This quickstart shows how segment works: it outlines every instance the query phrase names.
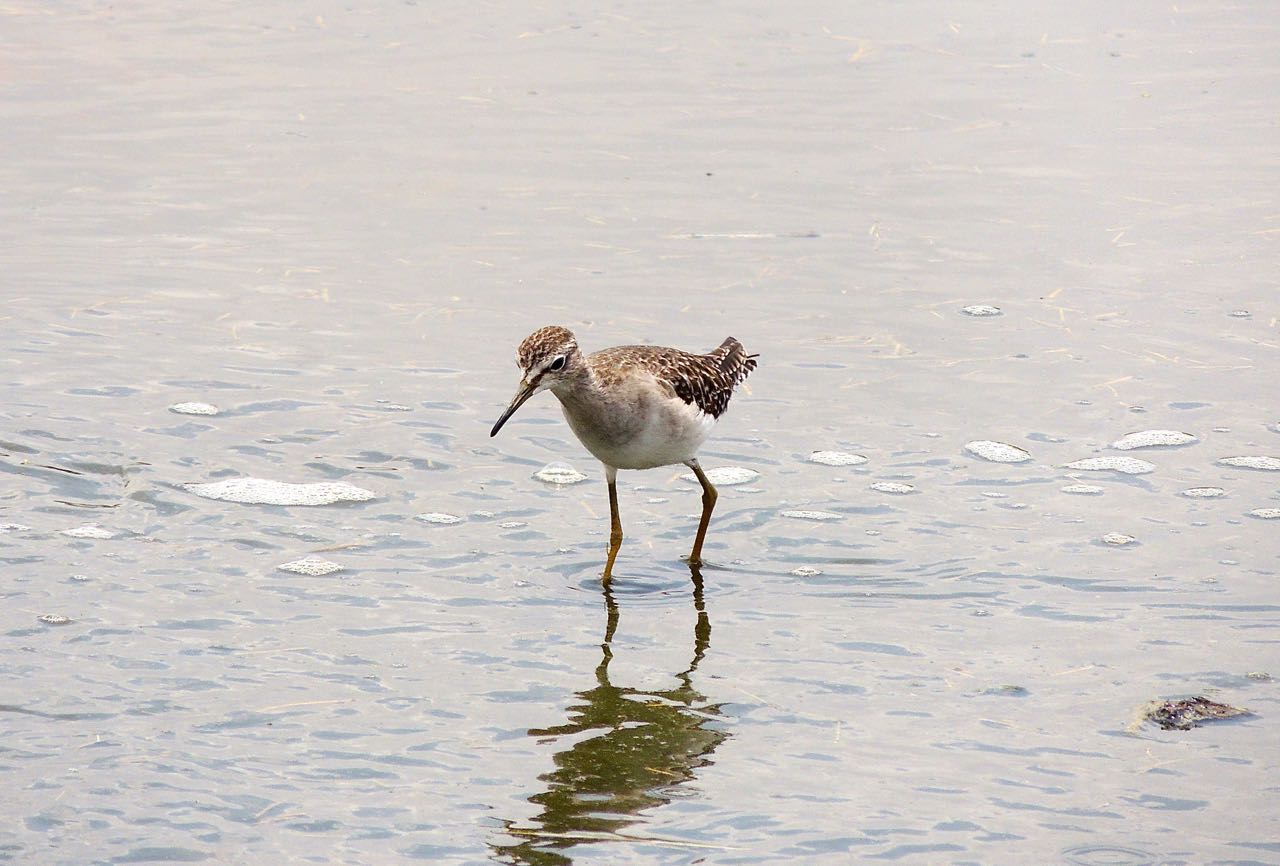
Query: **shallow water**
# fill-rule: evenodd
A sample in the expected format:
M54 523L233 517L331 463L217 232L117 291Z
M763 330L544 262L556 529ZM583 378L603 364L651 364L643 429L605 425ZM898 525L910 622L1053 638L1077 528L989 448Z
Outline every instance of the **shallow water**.
M0 197L0 672L0 861L61 864L184 861L638 863L828 862L1153 864L1280 863L1276 676L1280 676L1278 474L1223 458L1279 456L1276 162L1280 14L1273 5L1076 4L1058 11L1003 4L602 7L259 5L22 3L5 5ZM703 465L760 473L722 490L698 582L684 564L700 502L682 467L620 475L625 539L610 594L598 585L609 521L602 475L543 394L488 438L515 385L514 346L529 330L552 321L573 327L586 348L641 341L709 349L731 332L762 359L703 454ZM202 499L186 486L240 478L360 487L376 498L313 507ZM1147 700L1196 694L1253 710L1255 716L1182 732L1134 724ZM1148 429L1187 432L1196 443L1118 451L1109 444ZM1096 456L1149 461L1146 474L1064 468ZM1003 465L965 451L975 441L1023 448L1032 459ZM588 475L583 484L547 484L533 476L556 462ZM181 402L214 405L217 415L171 412ZM814 451L866 457L829 466Z

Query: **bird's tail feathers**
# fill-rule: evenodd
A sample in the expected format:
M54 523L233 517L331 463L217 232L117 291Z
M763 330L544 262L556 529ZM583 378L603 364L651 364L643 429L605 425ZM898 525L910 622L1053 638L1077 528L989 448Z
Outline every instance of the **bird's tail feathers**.
M710 354L714 357L718 358L721 370L732 377L735 383L739 385L756 367L759 354L748 354L742 344L735 337L728 337L714 350Z

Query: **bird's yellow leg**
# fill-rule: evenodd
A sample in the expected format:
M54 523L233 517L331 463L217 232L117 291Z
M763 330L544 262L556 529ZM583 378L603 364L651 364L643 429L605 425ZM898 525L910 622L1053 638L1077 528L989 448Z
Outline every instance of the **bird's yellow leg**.
M702 564L701 553L712 512L718 498L718 493L707 477L697 460L693 459L685 463L693 470L703 489L703 495L702 499L703 509L693 548L688 560L691 565L698 565Z
M623 534L619 512L616 484L616 469L606 466L606 473L608 485L611 524L610 541L606 564L602 578L605 583L610 582L612 569L623 539Z

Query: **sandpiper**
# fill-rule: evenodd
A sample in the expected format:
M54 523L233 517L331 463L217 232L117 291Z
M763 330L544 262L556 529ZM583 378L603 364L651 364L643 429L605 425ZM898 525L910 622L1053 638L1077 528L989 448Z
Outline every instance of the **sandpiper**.
M702 547L717 494L695 456L715 423L726 410L733 391L756 368L756 355L748 355L740 342L731 336L706 355L671 348L641 345L619 346L584 355L571 331L558 325L537 329L520 343L516 359L523 376L516 394L490 432L494 437L513 413L534 394L549 389L559 399L564 416L578 439L605 467L611 514L610 542L603 578L608 582L623 537L617 501L616 477L618 469L645 469L681 463L692 469L703 489L702 514L689 562L700 566Z

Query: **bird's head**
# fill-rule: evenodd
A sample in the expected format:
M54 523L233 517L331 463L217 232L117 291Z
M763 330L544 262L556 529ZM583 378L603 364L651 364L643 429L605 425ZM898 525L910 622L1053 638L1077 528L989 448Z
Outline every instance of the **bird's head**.
M582 369L583 360L574 334L566 328L559 326L546 326L535 331L523 340L517 350L517 364L522 372L522 378L514 398L493 427L490 435L495 436L505 423L525 401L540 391L552 388L558 383L578 374Z

